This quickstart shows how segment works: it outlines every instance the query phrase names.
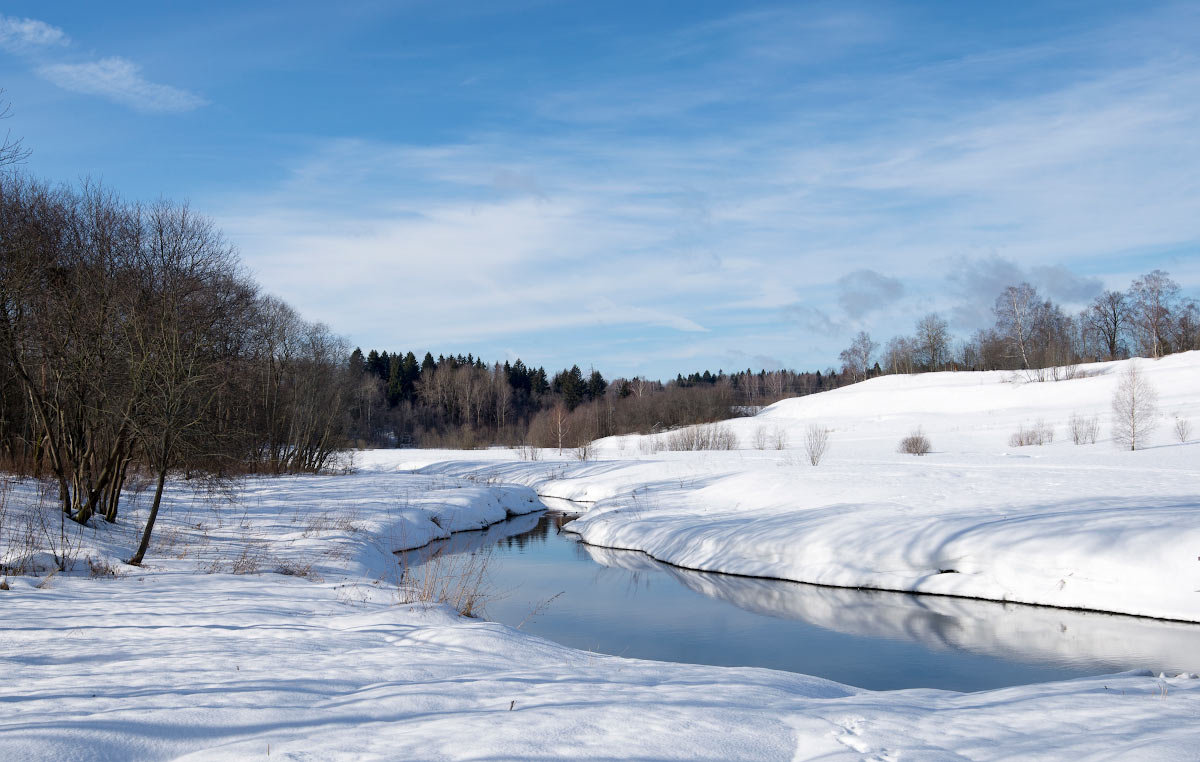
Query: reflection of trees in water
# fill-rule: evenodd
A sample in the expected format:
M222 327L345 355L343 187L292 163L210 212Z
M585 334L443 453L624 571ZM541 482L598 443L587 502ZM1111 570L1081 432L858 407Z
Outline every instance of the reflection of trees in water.
M564 525L575 517L565 514L548 511L541 516L536 526L525 532L504 537L500 542L506 548L516 547L521 550L533 543L545 543L551 531L557 534L561 532Z
M840 588L688 570L660 563L644 553L582 545L578 545L593 562L634 575L660 570L695 592L762 616L800 621L828 630L854 636L915 642L932 651L959 651L987 655L1022 663L1084 664L1098 672L1143 668L1169 672L1196 671L1200 660L1200 626L1134 617L941 596L927 596L908 593Z

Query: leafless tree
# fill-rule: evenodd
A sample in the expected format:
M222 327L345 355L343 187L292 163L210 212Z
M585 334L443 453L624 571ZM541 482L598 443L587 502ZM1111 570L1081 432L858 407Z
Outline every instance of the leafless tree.
M1133 323L1136 327L1146 353L1155 358L1163 356L1169 349L1168 338L1172 317L1172 310L1179 295L1179 285L1165 272L1157 269L1135 280L1130 289L1129 298L1132 307Z
M1174 351L1186 351L1200 349L1200 303L1193 299L1182 300L1176 305L1174 318L1171 323L1171 344Z
M1020 367L1026 369L1032 367L1032 341L1036 318L1036 313L1042 304L1035 288L1026 282L1015 286L1008 286L995 301L994 310L997 320L997 331L1005 338L1010 350L1020 361Z
M1119 359L1123 354L1122 340L1127 330L1130 319L1130 309L1128 299L1124 293L1112 290L1106 290L1095 298L1084 313L1088 325L1100 338L1108 360Z
M939 370L944 367L949 355L949 345L950 337L948 323L935 313L929 313L917 322L915 339L921 358L922 364L930 370Z
M567 445L571 430L570 412L564 403L559 403L549 412L549 425L551 435L556 443L559 455L563 453L563 448Z
M31 150L25 147L21 138L14 138L10 130L6 130L3 138L0 142L0 167L4 167L22 163L31 155ZM0 121L12 117L11 104L3 98L4 90L0 88Z
M910 374L916 371L916 357L918 352L915 340L904 336L897 336L889 340L884 351L884 361L887 372L895 374Z
M116 522L122 489L131 466L154 474L157 483L150 516L131 561L140 562L145 555L169 472L179 470L184 476L257 470L320 470L342 444L350 402L345 345L321 326L303 322L284 304L257 296L255 286L239 271L234 252L211 223L183 206L130 204L97 185L54 189L23 178L0 175L0 403L0 420L19 420L20 429L0 428L5 452L22 447L29 472L53 483L63 515L83 525L97 515ZM11 389L18 389L24 402L13 415Z
M865 380L871 367L871 360L878 346L866 331L860 331L854 338L849 347L841 351L840 356L845 372L849 373L854 381L860 381Z
M1124 372L1120 375L1118 383L1112 397L1113 429L1113 441L1120 447L1135 450L1144 445L1146 437L1155 428L1157 411L1157 393L1136 363L1131 360Z
M167 474L176 466L204 467L210 459L232 456L218 446L219 435L212 425L212 410L224 384L225 357L212 350L222 321L230 315L232 303L248 296L241 285L234 252L207 219L195 215L188 207L159 203L147 215L146 243L137 270L136 300L142 304L127 322L132 373L142 403L132 427L156 476L155 491L140 543L128 563L140 565L148 548L160 506Z

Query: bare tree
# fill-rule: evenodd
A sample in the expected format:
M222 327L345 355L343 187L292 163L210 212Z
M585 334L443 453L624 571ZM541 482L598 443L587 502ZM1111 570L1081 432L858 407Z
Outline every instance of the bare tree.
M10 166L24 162L32 152L25 147L21 138L14 138L10 130L6 130L3 138L0 142L0 167ZM8 119L12 116L10 103L2 99L5 90L0 89L0 120Z
M1099 337L1108 360L1114 360L1123 355L1122 339L1126 332L1130 321L1130 309L1128 299L1124 293L1108 289L1096 297L1084 313L1088 325Z
M569 437L571 428L570 413L565 404L560 402L550 411L549 420L550 433L556 444L560 456Z
M1157 409L1156 405L1157 393L1134 361L1130 361L1126 369L1121 375L1112 398L1113 426L1113 441L1120 447L1136 450L1145 443L1145 439L1154 428L1156 424Z
M142 409L133 426L156 477L155 492L139 546L128 563L139 566L145 556L161 504L166 477L173 467L205 468L214 458L231 457L216 444L219 437L211 426L211 411L222 388L223 356L211 350L221 322L229 317L231 302L246 296L239 283L235 254L208 220L195 215L185 206L157 205L148 213L146 245L139 265L139 300L144 305L127 324L136 383L142 390Z
M1172 323L1171 342L1173 350L1179 352L1200 349L1200 303L1193 299L1186 299L1177 304L1175 310L1175 317Z
M1036 313L1041 305L1036 289L1028 283L1022 283L1016 286L1008 286L997 299L993 309L997 319L997 332L1004 337L1012 354L1019 358L1022 368L1027 369L1031 367L1032 340L1036 319Z
M947 322L935 313L929 313L918 321L916 328L916 341L924 365L932 371L941 369L945 364L949 356L949 348L950 334Z
M1179 295L1179 285L1165 272L1157 269L1135 280L1130 289L1129 298L1132 306L1133 322L1137 329L1146 353L1155 358L1163 356L1169 349L1168 341L1172 318L1172 310Z
M913 339L903 336L899 336L890 339L884 350L884 362L888 373L897 374L910 374L916 372L916 356L917 352L916 343Z
M851 375L853 381L860 381L865 380L871 367L871 360L878 346L865 331L860 331L854 338L849 347L839 354L845 371Z

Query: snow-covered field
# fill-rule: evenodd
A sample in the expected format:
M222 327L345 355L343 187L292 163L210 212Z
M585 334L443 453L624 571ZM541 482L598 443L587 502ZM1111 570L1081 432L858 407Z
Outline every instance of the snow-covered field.
M1183 444L1173 436L1174 418L1182 417L1200 431L1200 352L1137 362L1159 396L1158 425L1144 450L1119 450L1110 440L1110 400L1125 362L1082 366L1087 378L1031 384L1007 372L888 376L822 394L780 402L755 417L729 421L743 449L711 452L653 452L649 437L618 437L600 441L594 461L517 462L510 453L490 451L481 455L420 451L401 465L428 473L472 476L531 486L541 494L594 503L570 528L594 545L644 551L657 559L688 568L840 586L924 592L1098 610L1200 622L1200 432ZM828 454L816 468L803 458L804 433L813 423L831 429ZM1101 436L1094 444L1074 445L1066 427L1071 414L1098 418ZM1055 429L1054 442L1040 446L1009 447L1009 435L1040 422ZM920 426L932 442L934 452L922 457L897 453L898 440ZM759 428L772 440L782 431L789 449L753 449Z
M602 442L597 461L518 461L513 451L361 453L355 475L250 479L232 499L193 497L174 484L145 568L120 566L132 545L131 522L86 531L68 550L79 559L74 573L8 578L9 590L0 590L0 759L488 759L1196 759L1200 741L1200 678L1133 673L967 694L928 690L872 692L792 673L639 661L577 651L495 624L458 617L444 606L408 602L391 551L539 508L532 491L597 502L574 525L590 543L639 549L684 566L814 581L1022 600L1200 620L1200 445L1171 443L1164 424L1149 450L1120 453L1106 441L1075 447L1063 431L1069 413L1099 414L1105 430L1113 371L1071 382L1007 384L1005 373L886 378L774 406L755 418L731 422L748 449L759 425L787 431L791 449L700 453L651 453L633 437ZM1145 364L1167 420L1177 412L1200 421L1200 356L1193 354ZM1053 445L1012 449L1005 444L1011 431L1040 417L1059 428ZM797 457L809 421L832 427L830 454L816 469ZM896 440L919 423L932 438L935 452L922 458L895 454ZM18 521L33 499L32 486L20 483L9 496L6 522ZM52 550L54 532L41 532L37 550Z

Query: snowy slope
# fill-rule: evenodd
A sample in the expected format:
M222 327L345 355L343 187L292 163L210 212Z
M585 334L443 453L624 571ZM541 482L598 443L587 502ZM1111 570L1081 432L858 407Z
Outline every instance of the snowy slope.
M460 619L443 610L393 605L381 594L347 598L335 584L265 576L151 574L117 581L66 579L45 591L20 582L2 599L6 618L0 688L0 758L7 760L314 759L657 759L703 760L1018 759L1185 759L1194 752L1200 683L1198 679L1130 674L969 694L924 690L876 693L790 673L658 663L602 656L565 648L496 624Z
M1081 366L1085 376L1067 381L1031 383L1012 373L950 373L885 377L825 393L779 402L755 417L728 421L742 445L733 452L653 452L651 437L618 437L600 441L596 462L520 462L503 453L413 453L398 466L433 473L469 475L531 486L544 495L595 502L571 527L590 544L645 551L655 558L688 568L834 585L957 595L1200 621L1200 432L1185 444L1171 439L1174 416L1188 418L1200 430L1200 353L1193 352L1137 363L1160 396L1158 426L1147 447L1134 453L1115 447L1110 438L1110 400L1125 362ZM813 422L831 429L829 454L815 469L804 460L803 434ZM1073 445L1065 424L1072 414L1099 417L1101 434L1096 444ZM1057 429L1053 444L1010 448L1011 433L1041 421ZM931 439L935 450L924 458L896 453L897 441L919 425ZM786 433L788 450L751 450L758 427Z

